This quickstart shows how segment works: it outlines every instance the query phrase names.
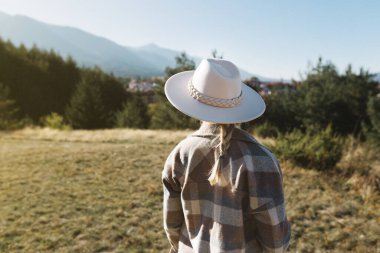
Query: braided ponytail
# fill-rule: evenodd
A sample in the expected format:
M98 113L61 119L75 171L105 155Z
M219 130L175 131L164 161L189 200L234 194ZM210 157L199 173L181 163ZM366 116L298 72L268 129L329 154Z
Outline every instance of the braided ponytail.
M209 181L211 185L226 186L229 182L229 181L223 173L222 168L223 170L222 160L223 162L223 157L226 153L230 145L230 141L232 136L234 125L230 124L218 124L219 132L219 143L216 145L215 150L215 162L214 166L211 171L208 180Z

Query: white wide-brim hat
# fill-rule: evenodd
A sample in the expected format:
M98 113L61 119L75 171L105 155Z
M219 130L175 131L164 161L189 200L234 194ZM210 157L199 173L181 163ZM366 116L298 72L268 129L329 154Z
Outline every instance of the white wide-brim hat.
M226 124L248 122L261 116L264 112L266 107L263 99L258 93L241 81L239 70L234 64L228 61L220 59L203 59L195 71L189 71L181 72L170 77L165 84L165 93L168 99L173 106L183 113L191 117L204 121L216 123Z

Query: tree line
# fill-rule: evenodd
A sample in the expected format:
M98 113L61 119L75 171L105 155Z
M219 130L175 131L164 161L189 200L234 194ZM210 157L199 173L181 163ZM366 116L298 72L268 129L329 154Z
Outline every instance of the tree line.
M16 128L25 125L41 125L43 119L52 114L61 116L64 122L75 128L93 129L98 128L109 128L115 125L114 114L122 108L123 104L130 96L125 88L125 83L111 74L106 74L98 68L89 68L79 67L71 57L64 59L53 51L47 51L39 49L35 46L29 49L22 45L16 47L10 42L0 41L0 129L7 129Z
M195 63L184 52L176 57L176 66L166 68L164 80L154 80L160 85L155 91L153 102L146 98L146 94L128 92L126 80L106 73L100 69L79 67L71 57L64 59L53 51L45 51L35 47L28 49L23 46L16 47L11 42L0 40L0 129L10 129L30 124L35 125L43 125L49 122L59 122L75 129L94 129L120 127L141 128L163 128L167 129L198 128L199 122L184 115L171 106L165 97L163 88L166 79L178 72L195 69ZM380 133L380 108L378 83L373 80L373 75L362 69L356 74L349 65L344 73L339 73L333 63L320 60L307 71L305 78L297 84L296 89L286 94L273 94L266 97L267 109L264 115L258 120L243 125L244 128L260 128L269 135L276 135L290 132L296 129L303 132L319 132L329 126L335 134L344 135L368 136L379 139ZM54 121L54 116L60 119Z

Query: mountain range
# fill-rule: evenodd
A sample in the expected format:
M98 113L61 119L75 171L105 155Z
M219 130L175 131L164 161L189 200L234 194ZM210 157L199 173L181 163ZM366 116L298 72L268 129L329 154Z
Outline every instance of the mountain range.
M50 50L52 49L63 57L71 56L80 65L91 67L97 65L105 71L113 73L118 76L147 77L164 75L165 68L175 66L175 58L181 52L170 49L164 48L152 43L139 47L124 46L116 43L106 38L92 34L77 28L64 26L53 25L41 22L26 16L18 15L9 15L0 11L0 37L4 40L9 40L16 45L24 44L28 49L34 45L41 49ZM240 73L243 80L247 79L254 76L265 82L283 81L287 82L291 81L264 77L259 75L250 73L244 70L240 69ZM380 73L377 73L373 79L380 83ZM200 62L201 58L190 56L197 64Z
M175 57L181 52L161 47L153 43L138 47L133 47L120 45L106 38L92 34L77 28L47 24L25 16L17 15L9 15L0 11L0 37L4 40L9 40L16 45L24 44L28 49L34 45L39 48L47 50L52 49L63 57L71 56L80 65L91 67L97 65L107 72L111 72L118 76L140 76L144 77L157 76L162 76L167 66L175 67ZM253 74L240 69L242 79L251 78ZM201 59L197 57L189 56L198 64ZM265 81L269 81L273 79L256 76Z

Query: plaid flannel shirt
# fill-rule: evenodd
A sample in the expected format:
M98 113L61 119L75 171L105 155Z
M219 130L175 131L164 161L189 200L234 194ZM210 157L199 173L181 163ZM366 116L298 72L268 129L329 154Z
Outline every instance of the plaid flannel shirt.
M200 129L183 140L176 146L168 157L162 173L164 193L164 228L171 245L171 252L197 252L201 253L214 252L285 252L290 242L290 226L286 217L284 197L282 183L282 174L277 160L269 150L260 144L248 133L238 128L234 128L229 149L222 162L222 170L227 171L230 176L230 185L225 187L211 186L208 181L210 171L215 161L214 149L212 147L212 141L218 134L207 124L203 124Z

